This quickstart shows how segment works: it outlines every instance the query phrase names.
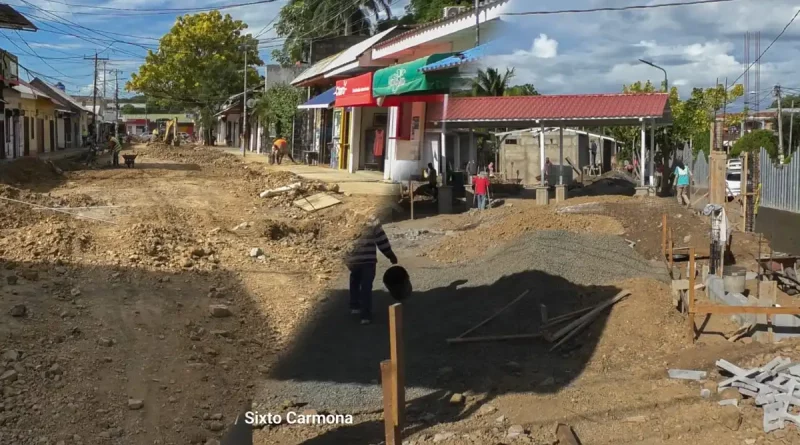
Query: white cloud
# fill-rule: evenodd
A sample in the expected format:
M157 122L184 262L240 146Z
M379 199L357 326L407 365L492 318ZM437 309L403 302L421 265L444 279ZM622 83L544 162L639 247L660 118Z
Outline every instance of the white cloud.
M75 44L60 43L56 44L36 42L30 42L29 45L34 48L53 49L55 50L74 49L80 48L84 45L75 43Z
M558 43L555 39L550 39L547 35L542 33L534 40L532 49L531 51L534 56L540 58L551 58L556 57L558 48Z

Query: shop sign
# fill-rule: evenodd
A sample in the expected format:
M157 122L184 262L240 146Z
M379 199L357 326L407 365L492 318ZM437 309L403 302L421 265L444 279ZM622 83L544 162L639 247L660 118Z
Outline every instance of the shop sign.
M363 75L343 80L337 81L335 93L335 107L341 107L364 106L376 106L375 100L372 94L372 73L368 73Z

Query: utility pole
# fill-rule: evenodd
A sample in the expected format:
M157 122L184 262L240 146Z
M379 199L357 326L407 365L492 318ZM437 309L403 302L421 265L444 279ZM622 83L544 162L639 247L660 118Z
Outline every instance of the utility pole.
M114 129L115 137L118 137L119 121L119 97L118 95L119 91L118 76L121 72L117 69L113 70L115 77L115 93L114 98L115 114L115 118Z
M474 2L474 6L476 17L476 43L475 45L476 47L480 45L480 29L479 4L479 0L475 0Z
M775 94L777 98L777 115L779 138L779 157L782 164L784 157L783 129L782 126L782 104L781 89L780 85L775 85L774 90Z
M793 123L794 111L795 104L793 99L791 104L790 121L789 140L789 144L788 151L791 152L793 147Z
M243 122L241 132L243 141L242 142L242 151L243 157L246 156L246 150L247 144L244 140L246 137L247 115L247 71L248 66L247 61L247 46L245 43L244 50L244 80L243 103Z
M98 66L98 60L108 61L108 58L99 58L96 51L94 57L88 57L84 56L84 60L94 60L94 68L93 91L93 110L92 124L95 128L95 143L99 142L99 123L97 119L96 107L97 97Z

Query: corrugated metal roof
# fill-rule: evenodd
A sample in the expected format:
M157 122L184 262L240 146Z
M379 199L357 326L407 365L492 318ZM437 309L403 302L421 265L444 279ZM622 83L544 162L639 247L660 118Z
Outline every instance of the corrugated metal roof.
M464 51L440 61L429 64L419 69L420 72L425 73L453 68L463 64L472 62L484 57L487 49L490 44L488 43Z
M304 81L316 76L323 74L330 64L339 56L345 52L343 51L341 52L323 59L311 66L294 79L290 84L294 85Z
M325 66L325 72L341 67L349 63L356 61L361 55L383 39L386 36L398 27L394 26L380 33L374 35L338 54L335 59Z
M585 95L556 95L493 97L449 98L445 122L468 121L529 121L542 120L549 121L594 119L663 118L667 109L668 93L652 93L650 94L607 94ZM442 107L429 107L428 115L430 120L442 121Z
M7 4L0 4L0 28L12 29L19 30L36 31L38 28L25 17L23 15Z

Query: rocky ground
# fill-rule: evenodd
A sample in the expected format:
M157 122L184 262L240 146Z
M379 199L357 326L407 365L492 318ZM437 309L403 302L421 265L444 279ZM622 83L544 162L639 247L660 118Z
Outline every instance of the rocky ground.
M255 430L255 444L379 444L383 434L378 363L388 357L386 307L393 302L380 286L380 274L388 264L381 259L375 297L375 324L362 328L346 311L347 278L340 261L368 214L390 208L384 199L338 194L335 186L310 181L206 148L138 145L136 169L88 169L67 160L49 164L27 159L0 166L0 278L0 444L215 444L248 400L258 412L352 415L351 425L274 425ZM736 413L700 396L700 389L722 378L713 369L717 357L740 363L765 363L772 354L800 358L796 343L767 346L745 340L731 344L712 332L690 345L685 318L673 309L660 253L661 215L666 212L678 240L704 247L707 231L700 218L667 200L587 195L544 210L525 200L508 199L505 206L486 211L385 224L402 264L410 269L416 292L405 305L408 370L408 421L404 435L408 444L551 444L558 421L572 425L584 443L725 444L797 443L795 427L767 435L760 432L760 411L745 401ZM448 345L445 340L470 328L527 289L530 295L474 335L533 333L540 324L540 304L553 316L605 301L623 288L632 294L564 347L552 353L544 340ZM326 191L343 203L311 214L292 205L295 198ZM666 378L667 367L711 370L708 382L680 382ZM262 200L258 192L296 182L303 185L292 193ZM745 236L734 252L743 262L758 244ZM715 320L708 332L732 329L725 321Z

